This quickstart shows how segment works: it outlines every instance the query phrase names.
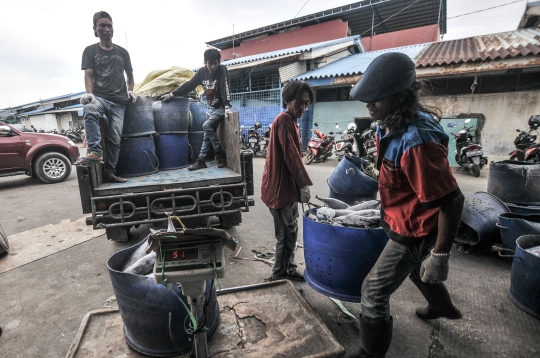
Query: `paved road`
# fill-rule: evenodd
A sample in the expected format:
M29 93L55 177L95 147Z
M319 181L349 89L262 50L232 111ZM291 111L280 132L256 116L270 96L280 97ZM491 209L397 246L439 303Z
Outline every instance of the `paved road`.
M425 302L413 285L407 282L393 295L391 303L395 323L393 340L388 357L518 357L534 357L540 355L540 322L519 309L507 298L506 291L509 285L510 264L489 253L476 253L468 254L454 250L448 284L456 303L465 313L464 319L457 321L440 320L425 322L416 318L413 308ZM80 324L82 316L89 311L102 308L107 298L113 294L105 263L111 254L142 239L148 231L148 227L142 226L132 232L134 238L128 243L109 242L101 236L0 275L0 323L4 328L4 334L0 339L0 355L8 357L60 357L64 356ZM60 184L48 185L24 176L0 178L0 219L9 236L69 218L73 220L82 217L76 176L74 171L68 180ZM252 250L270 252L275 242L271 215L259 198L263 158L254 158L256 204L243 217L243 224L228 231L240 241L242 256L252 256ZM339 309L327 297L316 292L303 282L300 287L304 296L347 351L346 356L350 356L356 347L358 331L353 325L338 321ZM233 260L231 253L227 253L227 276L220 282L224 288L258 283L270 275L270 267L260 262ZM308 166L308 171L315 184L311 195L328 196L326 180L337 163L336 159ZM455 175L465 195L486 190L487 173L484 169L479 179L466 173L456 171ZM344 303L348 309L357 313L361 310L357 303ZM298 262L303 262L303 252L300 248L297 252ZM300 226L299 242L303 240ZM26 218L18 221L19 216Z

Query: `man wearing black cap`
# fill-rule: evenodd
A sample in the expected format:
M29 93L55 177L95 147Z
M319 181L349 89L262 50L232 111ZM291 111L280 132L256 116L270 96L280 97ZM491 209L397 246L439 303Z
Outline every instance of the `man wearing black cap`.
M108 127L107 152L105 167L104 182L123 182L127 180L115 175L115 169L119 155L125 108L129 100L136 101L137 95L133 92L134 82L133 71L129 54L124 48L112 43L113 31L112 17L106 12L100 11L93 15L94 35L100 39L99 43L91 45L85 48L82 58L82 68L85 72L85 82L86 94L79 100L84 106L84 121L86 137L88 144L88 154L78 160L75 164L86 164L92 162L101 162L103 158L103 150L101 144L101 136L99 118L104 118ZM127 84L124 76L124 71L127 77Z
M420 319L435 319L439 318L458 319L462 317L461 311L453 305L449 294L443 282L448 277L450 251L460 222L464 199L450 168L448 160L448 137L438 123L440 116L437 109L423 107L419 102L419 94L423 84L416 80L415 65L408 56L395 52L380 55L369 65L362 78L351 91L352 97L365 103L372 120L378 120L377 141L379 180L379 189L381 201L381 225L390 238L378 260L364 281L362 287L360 326L360 357L384 357L390 346L393 322L389 305L390 297L408 276L419 289L428 302L428 306L415 310Z

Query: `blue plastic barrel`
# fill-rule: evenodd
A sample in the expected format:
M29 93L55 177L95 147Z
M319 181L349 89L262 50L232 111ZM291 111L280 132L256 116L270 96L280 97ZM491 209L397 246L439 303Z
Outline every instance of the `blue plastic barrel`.
M516 305L535 318L540 319L540 257L533 254L525 250L535 247L540 246L540 235L525 235L518 238L516 242L515 258L513 260L510 279L510 288L508 293L510 298Z
M153 136L141 136L143 137L122 138L120 152L116 170L117 175L125 177L135 177L157 173L159 171L158 167L159 163L157 158Z
M203 125L206 120L206 105L200 102L189 102L189 110L191 111L192 117L191 123L189 127L189 132L196 132L203 131Z
M341 300L353 302L361 302L361 287L365 278L377 260L389 239L382 228L368 229L345 227L340 227L314 221L307 218L307 210L303 216L303 231L304 253L306 267L304 274L307 283L315 290L325 295Z
M146 239L136 245L117 252L108 259L107 265L120 314L124 324L124 333L128 344L136 351L145 355L156 357L166 357L178 355L192 349L192 342L186 333L184 327L188 314L179 299L167 288L160 284L156 284L153 278L134 274L123 273L122 271L131 254L142 245L146 245ZM206 281L205 304L207 336L211 336L217 327L219 319L219 308L216 296L216 291L211 280ZM182 300L189 307L186 297L182 295L180 287L173 290Z
M188 133L163 133L155 136L155 142L156 154L159 161L159 170L171 170L183 168L188 166Z
M185 98L173 98L166 102L157 101L152 104L152 108L156 133L187 133L189 124L189 99Z
M499 220L498 225L500 229L501 242L504 247L513 250L516 248L516 240L523 235L540 235L540 215L525 215L514 213L503 213L499 215Z
M122 137L134 137L155 134L156 132L154 124L154 119L152 109L152 100L150 97L142 96L138 96L136 103L130 102L127 104L124 117Z
M193 164L199 156L203 141L204 131L197 132L190 132L188 135L190 149L189 152L189 162ZM214 156L213 147L210 145L210 149L207 156L206 156L205 160L209 161L214 160Z
M514 213L526 215L540 215L540 206L528 205L524 205L516 204L508 202L505 202L506 205L512 213Z
M378 190L378 182L362 172L362 169L368 167L370 163L358 157L344 157L338 164L327 181L330 188L330 197L338 199L345 202L350 205L354 205L358 201L371 200L376 199Z

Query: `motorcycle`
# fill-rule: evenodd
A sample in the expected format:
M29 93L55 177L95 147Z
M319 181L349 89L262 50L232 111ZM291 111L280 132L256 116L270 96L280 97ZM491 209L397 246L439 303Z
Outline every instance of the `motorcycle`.
M248 148L248 146L246 140L246 134L244 133L245 127L246 126L242 125L240 127L239 138L240 150L247 150Z
M483 156L483 150L479 143L474 142L470 130L474 126L468 127L465 126L471 120L466 118L464 128L460 130L457 134L451 133L454 137L454 141L456 142L455 159L459 166L458 170L463 169L472 171L472 174L476 177L480 177L480 170L488 163L488 158Z
M515 130L520 133L516 138L514 142L516 149L510 153L510 160L515 160L528 162L535 163L540 163L540 143L536 143L537 135L530 134L532 131L536 131L538 135L538 129L540 126L540 115L532 115L528 121L529 127L527 131L522 131L519 129Z
M304 159L305 164L308 165L315 161L316 162L323 162L332 155L332 151L334 140L333 132L331 132L327 135L322 132L318 130L318 124L314 122L315 129L311 129L313 134L308 144L308 149Z
M0 224L0 257L9 252L9 245L7 236L4 230Z
M378 125L379 121L375 121L370 124L370 128L364 130L360 137L361 139L363 149L364 153L363 154L363 158L369 162L373 163L377 163L377 158L376 135L376 129Z
M259 137L259 149L261 154L265 157L266 157L268 144L269 144L270 137L270 133L272 124L269 124L268 129L265 130L262 137Z
M253 151L255 157L257 152L259 152L260 148L259 142L260 140L260 136L258 131L261 127L260 121L259 123L258 121L254 123L254 126L249 129L248 138L249 149Z
M336 124L337 134L342 134L341 139L335 141L335 154L339 162L344 156L350 157L355 156L359 156L359 149L356 137L356 131L357 127L355 123L350 123L347 128L347 130L341 130L338 124Z

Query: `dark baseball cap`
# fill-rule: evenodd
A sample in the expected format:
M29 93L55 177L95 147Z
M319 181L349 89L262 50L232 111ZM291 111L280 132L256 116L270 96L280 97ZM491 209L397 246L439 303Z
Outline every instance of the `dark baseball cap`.
M414 82L416 78L416 72L414 63L409 56L399 52L389 52L379 56L370 63L359 82L350 90L350 96L357 100L367 103L373 103L398 93L410 87Z
M107 12L103 11L99 11L95 13L93 17L93 24L95 25L97 21L98 20L102 18L106 18L110 20L112 23L112 17Z

